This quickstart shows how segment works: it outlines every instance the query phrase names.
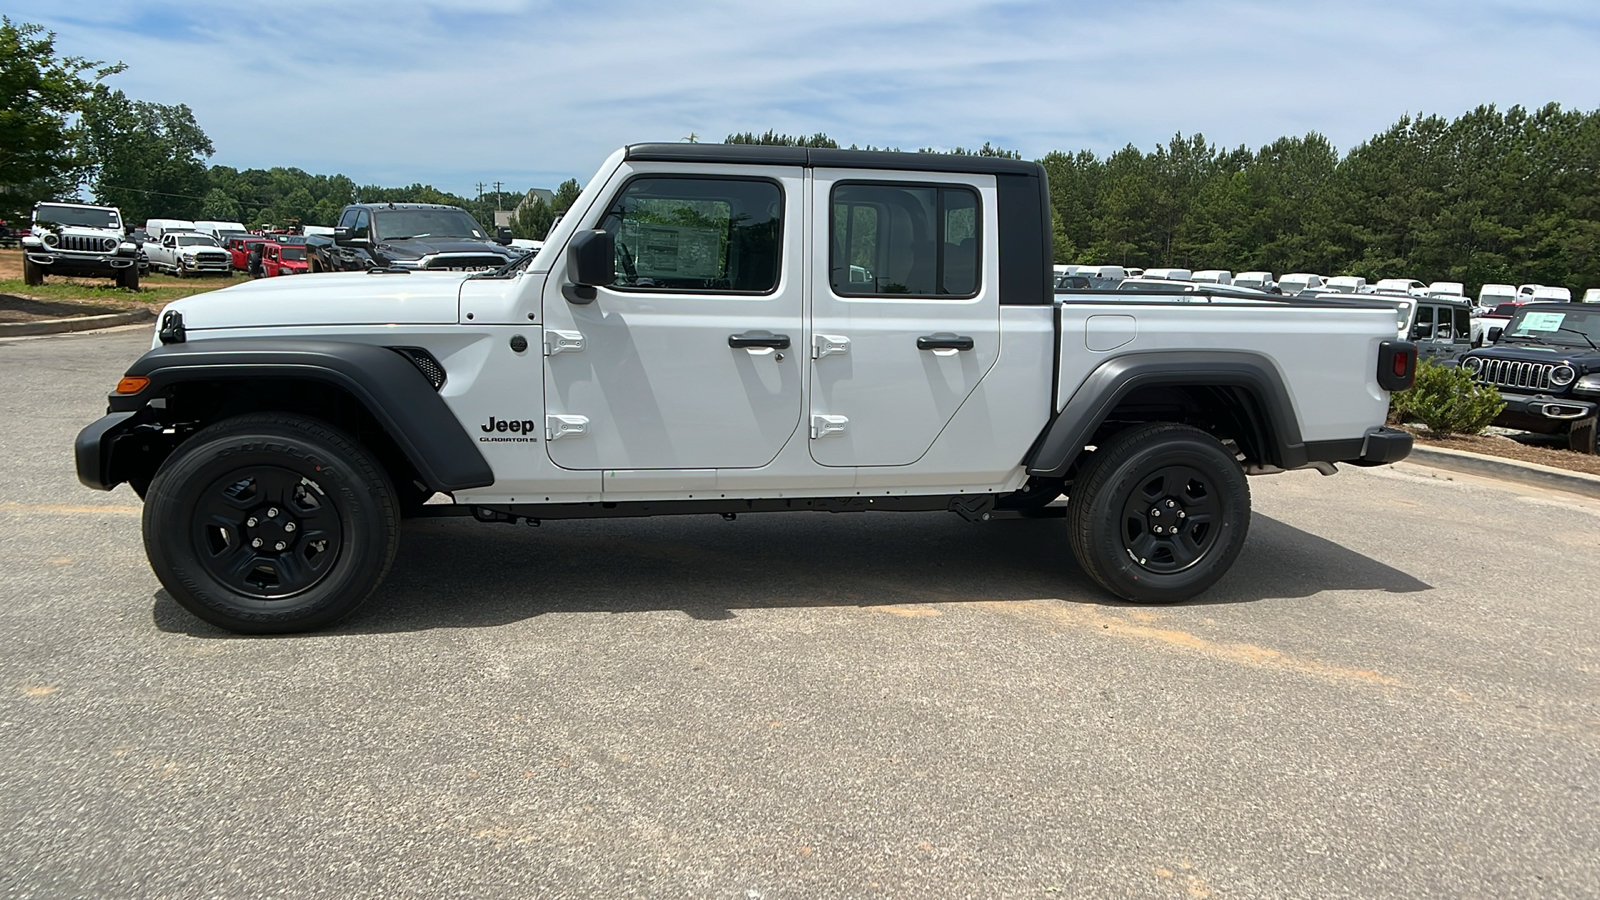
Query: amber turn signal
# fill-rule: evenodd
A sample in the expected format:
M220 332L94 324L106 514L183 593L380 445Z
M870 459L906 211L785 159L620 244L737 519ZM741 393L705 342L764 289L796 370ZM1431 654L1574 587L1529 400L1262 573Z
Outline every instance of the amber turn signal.
M121 394L134 394L138 393L148 386L150 379L144 376L124 376L118 383L114 393Z

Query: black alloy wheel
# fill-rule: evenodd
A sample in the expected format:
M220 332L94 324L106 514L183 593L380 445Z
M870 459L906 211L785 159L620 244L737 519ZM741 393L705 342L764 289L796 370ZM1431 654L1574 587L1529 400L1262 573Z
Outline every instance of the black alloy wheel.
M317 481L289 469L273 466L253 466L232 471L215 480L201 493L193 522L196 555L208 575L238 594L260 600L287 600L317 585L331 570L344 544L344 526L325 488Z
M365 449L349 437L320 421L282 413L253 413L215 423L191 436L163 463L145 492L144 541L153 570L173 599L200 619L234 632L252 634L304 631L325 626L348 614L374 593L393 561L399 541L399 509L390 480Z
M1099 447L1069 490L1069 521L1072 550L1081 567L1102 587L1122 598L1138 603L1168 603L1186 600L1208 589L1228 571L1243 545L1249 527L1250 505L1248 486L1240 463L1219 441L1199 429L1172 423L1156 423L1131 427L1115 435Z

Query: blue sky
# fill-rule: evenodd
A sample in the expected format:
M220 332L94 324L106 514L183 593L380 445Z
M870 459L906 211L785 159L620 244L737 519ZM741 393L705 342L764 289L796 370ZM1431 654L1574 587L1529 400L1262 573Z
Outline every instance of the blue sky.
M989 2L969 0L660 3L641 0L413 0L215 4L144 2L28 3L0 0L0 12L57 31L60 52L129 64L109 82L137 99L189 105L218 148L211 162L243 168L285 165L387 185L424 182L465 195L480 181L518 189L586 178L611 150L625 143L699 136L714 142L735 131L825 132L841 142L906 148L1001 145L1035 158L1051 150L1109 152L1129 143L1148 149L1181 131L1227 146L1259 146L1279 136L1318 130L1344 151L1411 111L1454 116L1482 103L1600 108L1600 3L1559 0L1500 2L1237 0L1121 0L1117 2Z

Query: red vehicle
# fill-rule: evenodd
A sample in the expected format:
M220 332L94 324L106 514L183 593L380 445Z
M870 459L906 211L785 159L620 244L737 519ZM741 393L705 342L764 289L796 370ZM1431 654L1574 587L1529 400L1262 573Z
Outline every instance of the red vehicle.
M232 259L232 269L239 271L248 271L248 258L251 250L264 243L266 239L256 236L235 236L227 239L224 245L231 255Z
M281 275L304 274L307 270L306 249L303 245L291 244L281 244L275 241L265 241L261 247L261 264L264 277L273 277Z

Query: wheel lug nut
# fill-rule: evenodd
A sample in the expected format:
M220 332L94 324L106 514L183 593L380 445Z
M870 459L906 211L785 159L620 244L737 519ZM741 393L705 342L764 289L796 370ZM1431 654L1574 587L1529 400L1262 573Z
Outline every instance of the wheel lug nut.
M290 522L284 525L284 530L291 533L295 531L296 527L295 523Z
M264 543L261 538L256 538L251 541L251 546L254 548L260 548Z
M251 517L246 520L246 527L253 527L257 526L258 522L257 518Z
M1178 518L1182 519L1186 518L1186 513L1180 510L1177 514Z
M279 510L274 507L268 509L267 514L267 518L275 518L278 514Z
M281 541L274 544L274 549L278 551L283 551L286 547L286 543Z

